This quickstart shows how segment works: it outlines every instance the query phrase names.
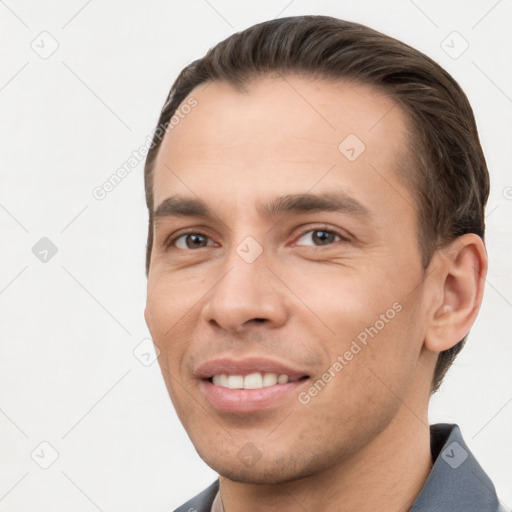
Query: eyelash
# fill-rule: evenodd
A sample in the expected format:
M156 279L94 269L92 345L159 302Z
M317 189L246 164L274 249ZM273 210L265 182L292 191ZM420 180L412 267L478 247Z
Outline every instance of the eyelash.
M340 239L326 246L330 246L337 242L345 242L350 241L348 237L326 226L322 226L320 227L310 228L300 233L297 239L301 239L304 235L310 232L317 232L319 231L329 233L339 237ZM203 237L211 239L206 233L200 231L194 230L183 232L177 236L169 240L170 237L164 241L164 246L165 250L170 249L178 239L187 235L199 235ZM193 251L195 249L180 249L185 250ZM323 247L321 246L306 246L309 247ZM206 247L202 247L198 249L205 248Z

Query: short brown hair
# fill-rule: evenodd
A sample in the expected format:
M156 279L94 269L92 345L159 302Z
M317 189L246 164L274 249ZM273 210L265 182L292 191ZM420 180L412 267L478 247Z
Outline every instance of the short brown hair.
M224 81L240 89L256 78L277 73L299 74L313 78L340 80L377 87L399 103L407 115L410 143L409 158L412 165L406 179L413 183L418 197L418 238L425 270L435 251L465 233L476 233L484 240L485 219L484 211L489 192L489 176L472 109L465 94L458 84L442 67L422 53L406 44L363 25L321 15L305 15L266 21L234 34L211 48L203 58L196 60L182 70L172 86L158 120L159 133L155 132L145 165L145 180L146 200L149 211L149 227L146 254L146 275L149 271L153 236L153 167L162 140L161 131L167 128L172 117L180 105L196 86L211 81ZM437 391L448 369L466 341L466 335L458 344L439 354L431 389L432 394Z

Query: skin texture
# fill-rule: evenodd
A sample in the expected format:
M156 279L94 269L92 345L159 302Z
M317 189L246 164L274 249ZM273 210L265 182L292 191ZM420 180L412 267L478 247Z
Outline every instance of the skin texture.
M166 217L156 221L144 317L160 353L159 362L169 394L183 425L202 459L221 475L221 495L225 510L338 510L409 510L432 466L427 412L432 377L438 352L454 345L467 333L479 309L486 269L485 249L477 235L464 235L436 254L427 270L422 269L416 222L416 196L398 173L407 172L405 116L392 99L369 87L290 76L257 79L244 94L219 81L192 91L198 105L165 137L155 165L154 184L155 208L172 195L201 200L214 215L210 218ZM220 412L207 400L194 373L198 365L219 356L272 358L295 368L306 369L309 376L290 396L258 412L236 414ZM268 217L261 215L256 206L281 194L343 192L366 207L368 215L323 211ZM361 331L374 325L396 303L401 309L306 405L298 401L298 393L307 391L348 349ZM337 147L351 133L365 143L365 150L352 162ZM264 250L254 262L248 264L235 250L250 235ZM202 247L187 248L185 236L165 247L166 240L179 238L185 230L207 234ZM248 465L239 454L245 445L258 462ZM338 233L322 244L318 232Z

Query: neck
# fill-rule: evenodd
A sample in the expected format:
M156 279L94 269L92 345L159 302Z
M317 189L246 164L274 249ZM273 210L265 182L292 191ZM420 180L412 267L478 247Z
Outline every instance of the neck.
M254 512L272 511L291 512L300 509L310 512L352 512L356 510L364 510L368 512L379 512L385 510L395 512L405 512L409 510L420 491L432 468L430 445L430 434L426 409L421 415L417 415L407 408L403 406L390 424L362 450L350 459L342 461L320 473L299 480L269 485L259 485L236 482L220 477L220 496L225 512L237 512L243 510Z

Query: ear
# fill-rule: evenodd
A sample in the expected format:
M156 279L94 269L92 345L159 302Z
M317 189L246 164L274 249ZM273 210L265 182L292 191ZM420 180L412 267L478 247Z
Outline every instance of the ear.
M436 299L431 316L425 339L425 347L434 352L441 352L454 346L468 333L476 318L483 298L483 293L488 264L485 246L481 238L475 234L466 234L457 238L446 247L441 250L435 270Z

